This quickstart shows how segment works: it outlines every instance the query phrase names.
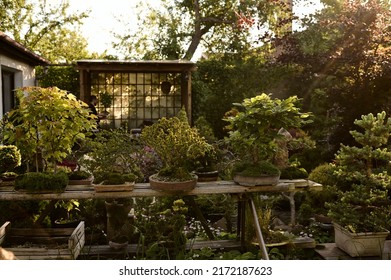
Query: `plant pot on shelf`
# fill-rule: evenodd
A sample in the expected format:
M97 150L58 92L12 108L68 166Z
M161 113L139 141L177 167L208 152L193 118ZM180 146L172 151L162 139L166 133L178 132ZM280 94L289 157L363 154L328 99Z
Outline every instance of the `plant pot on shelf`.
M352 257L382 256L385 241L390 232L386 230L383 232L381 232L352 233L338 224L334 223L335 240L336 246L345 252Z
M248 187L255 186L264 186L277 185L279 181L279 176L266 176L268 175L262 176L249 176L237 174L238 175L234 175L233 180L233 181L242 186L250 186Z
M54 226L56 228L70 228L77 227L77 225L81 222L78 220L73 220L61 219L57 219L56 221L55 219Z
M267 161L262 161L256 164L252 164L247 162L238 163L234 168L233 174L233 181L240 185L249 187L256 186L270 186L277 185L279 181L280 176L280 172L278 168L271 163Z
M192 180L182 181L163 181L159 180L157 174L154 174L149 177L149 182L152 189L171 193L181 193L190 191L196 187L198 177L194 174L192 174L193 179Z
M217 181L219 176L219 172L217 170L209 171L197 170L193 173L198 176L198 182L206 182Z

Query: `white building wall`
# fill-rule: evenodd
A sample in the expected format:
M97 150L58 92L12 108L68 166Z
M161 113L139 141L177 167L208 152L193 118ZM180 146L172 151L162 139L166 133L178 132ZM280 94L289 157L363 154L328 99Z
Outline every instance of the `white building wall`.
M1 73L4 68L8 71L14 72L14 84L15 88L19 88L29 86L34 86L36 81L35 76L35 71L34 66L29 65L25 63L11 58L4 55L0 54L0 76L1 78ZM2 90L2 82L0 78L0 119L3 115L3 104L2 95L3 97Z

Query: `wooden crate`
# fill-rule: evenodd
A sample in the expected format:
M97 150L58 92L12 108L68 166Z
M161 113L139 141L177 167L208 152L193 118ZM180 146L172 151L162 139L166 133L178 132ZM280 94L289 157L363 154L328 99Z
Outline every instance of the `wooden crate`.
M82 220L76 228L12 228L10 222L6 222L0 229L0 245L4 247L7 250L13 252L18 259L26 260L31 259L39 260L56 259L76 259L84 246L85 242L85 224Z

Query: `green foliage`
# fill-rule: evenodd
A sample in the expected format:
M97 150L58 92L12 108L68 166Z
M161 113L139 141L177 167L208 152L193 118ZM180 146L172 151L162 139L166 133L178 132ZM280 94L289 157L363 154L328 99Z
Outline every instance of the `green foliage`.
M95 183L99 183L103 181L106 175L111 173L128 174L133 174L135 178L131 181L143 182L143 175L140 170L138 161L143 159L143 150L137 139L132 136L132 134L123 129L114 129L112 130L100 130L90 142L90 150L85 157L80 160L80 164L93 174Z
M184 231L186 223L186 215L188 208L182 199L171 199L168 201L164 201L164 199L157 199L155 202L148 198L146 198L136 202L139 207L139 211L135 211L136 216L135 223L136 231L140 237L140 246L142 246L138 253L138 258L147 259L183 259L185 254L186 241L187 241Z
M158 9L142 2L138 7L138 25L136 29L129 25L129 21L121 19L120 24L126 28L123 32L117 31L114 36L118 39L113 46L127 58L160 59L182 59L191 60L196 52L197 48L202 45L209 53L243 53L249 50L251 41L249 26L255 24L251 20L256 18L260 26L270 19L269 15L274 13L276 6L267 1L260 2L255 0L251 0L236 2L230 0L218 1L211 0L193 1L169 1L163 0ZM248 26L242 17L248 18Z
M292 166L288 166L290 167L283 168L281 171L281 173L280 178L285 179L303 179L308 178L308 172L303 168Z
M83 12L69 13L69 7L70 5L68 1L63 1L56 5L45 0L29 1L31 0L7 0L0 3L1 10L4 14L1 18L2 31L10 35L18 42L24 45L29 49L38 53L53 63L58 63L69 62L88 56L86 39L80 36L78 28L84 19L88 17L88 12Z
M363 115L361 119L354 121L362 130L350 132L360 146L348 146L342 145L336 156L336 163L337 169L334 175L338 178L343 178L350 183L350 188L346 190L340 189L338 193L338 200L329 203L330 210L329 215L333 220L342 226L353 232L364 232L379 231L390 228L391 222L389 214L391 211L391 204L388 193L391 185L391 178L387 171L389 163L391 159L391 153L387 147L391 131L391 118L386 118L386 114L384 111L375 115L371 114Z
M133 182L137 180L138 179L136 175L132 174L124 174L112 172L102 172L97 179L97 181L101 182L101 184L106 185L115 185L124 184L127 182Z
M269 95L264 93L255 97L245 99L241 104L234 104L238 109L231 110L225 119L229 124L227 127L230 131L227 141L232 148L241 159L249 162L255 164L263 160L271 160L275 154L276 144L275 140L282 136L277 132L283 127L284 129L297 128L309 122L308 117L311 116L307 113L301 113L298 106L299 99L295 96L284 99L273 98Z
M80 96L80 91L79 72L72 66L52 66L45 68L39 65L36 69L36 76L39 80L39 86L46 88L47 87L56 87L60 89L64 90L73 94L79 98Z
M77 171L70 172L68 175L69 180L80 180L87 179L91 177L91 174L88 172L84 170L75 170Z
M7 146L0 145L0 174L9 171L13 171L16 167L21 165L21 155L19 150L16 146L12 145L5 145Z
M32 172L28 172L18 176L15 181L15 190L24 189L33 192L38 192L43 190L45 191L62 192L68 184L69 180L66 173L62 172L54 173Z
M40 165L39 162L39 155L45 162L43 169L47 169L49 163L53 169L56 167L56 163L60 162L70 154L74 145L78 141L85 139L86 135L91 132L96 125L95 121L90 117L88 107L84 102L77 100L75 96L57 88L26 87L18 90L19 106L11 112L9 118L13 121L9 123L6 131L7 139L10 143L14 143L20 150L23 158L38 169Z
M255 165L251 163L247 162L239 162L235 165L233 169L233 173L238 174L245 176L255 177L260 176L277 176L281 174L281 171L274 165L271 162L267 161L260 161Z
M114 99L114 98L110 93L106 92L103 92L99 94L99 101L103 106L105 109L106 110L111 106Z
M312 17L305 20L306 29L301 32L296 32L285 38L286 50L278 59L281 64L295 67L296 71L285 80L289 88L304 98L304 103L316 115L311 135L315 136L320 145L317 154L322 156L324 161L330 161L341 144L354 145L355 141L348 132L354 129L354 120L372 112L389 111L391 106L389 97L391 87L389 58L391 54L391 31L389 27L391 23L391 2L374 0L366 1L349 1L331 0L322 1L325 5L321 12Z
M144 128L141 134L141 139L144 144L152 148L162 160L163 164L164 175L172 177L179 180L185 180L191 178L189 172L193 171L194 161L195 160L211 150L211 145L207 143L205 139L200 136L196 128L192 128L187 121L184 121L176 117L170 118L162 118L158 120L158 122Z

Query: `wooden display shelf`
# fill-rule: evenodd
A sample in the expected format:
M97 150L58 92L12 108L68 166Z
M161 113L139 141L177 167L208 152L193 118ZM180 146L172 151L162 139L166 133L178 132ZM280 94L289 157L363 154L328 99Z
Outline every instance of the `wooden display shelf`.
M136 197L153 197L174 195L151 189L148 183L137 183L132 191L95 192L93 186L68 186L64 192L58 193L29 193L16 191L11 188L0 188L0 200L58 200L81 199L119 198ZM247 187L241 186L231 181L199 182L193 190L179 194L182 195L188 195L192 196L214 194L238 194L264 192L292 192L304 190L317 190L322 187L320 184L307 180L280 180L279 184L272 186L263 186Z

